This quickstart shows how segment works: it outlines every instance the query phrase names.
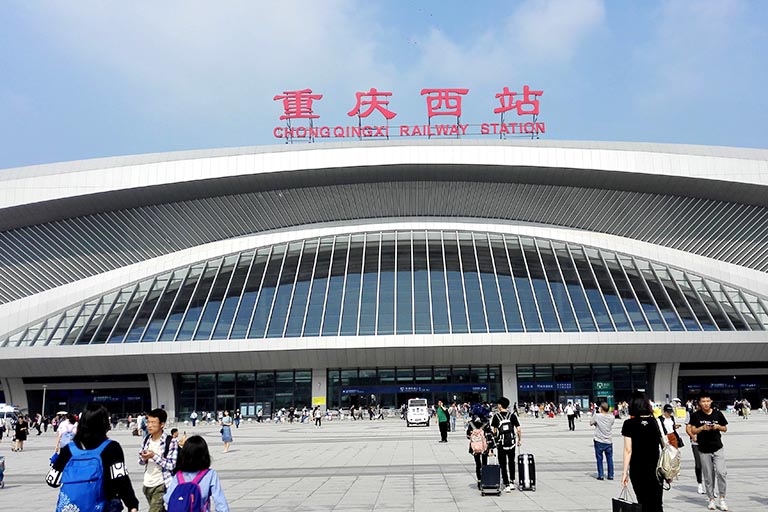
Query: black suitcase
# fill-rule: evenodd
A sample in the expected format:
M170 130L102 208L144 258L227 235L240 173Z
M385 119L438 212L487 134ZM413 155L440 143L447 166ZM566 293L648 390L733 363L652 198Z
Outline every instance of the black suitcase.
M481 484L480 488L482 497L488 494L501 495L501 475L500 466L497 464L487 464L481 468Z
M518 488L520 491L529 490L535 492L536 487L535 463L533 454L522 453L518 455L518 466L517 470L518 474Z

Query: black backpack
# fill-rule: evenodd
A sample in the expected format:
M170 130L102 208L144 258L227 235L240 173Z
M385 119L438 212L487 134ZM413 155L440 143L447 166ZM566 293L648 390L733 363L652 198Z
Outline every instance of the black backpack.
M499 412L499 418L500 420L498 429L500 440L500 449L505 450L511 450L515 448L516 442L516 434L511 421L512 413L507 411L505 416L502 416Z
M163 452L163 458L167 458L173 438L170 434L164 434L165 440L165 444ZM142 450L147 450L151 436L151 434L147 434L149 435L145 436L142 445Z

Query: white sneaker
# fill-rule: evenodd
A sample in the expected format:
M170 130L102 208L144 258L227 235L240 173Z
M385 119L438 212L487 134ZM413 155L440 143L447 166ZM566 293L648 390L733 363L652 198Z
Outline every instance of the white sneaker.
M719 503L719 507L721 511L727 511L729 510L727 505L725 499L720 499Z
M513 491L514 490L514 486L513 485L509 485L504 488L504 492L509 493Z
M698 486L698 494L702 494L702 495L706 493L703 483L699 483Z
M715 500L714 499L710 499L709 504L707 508L709 510L716 510Z

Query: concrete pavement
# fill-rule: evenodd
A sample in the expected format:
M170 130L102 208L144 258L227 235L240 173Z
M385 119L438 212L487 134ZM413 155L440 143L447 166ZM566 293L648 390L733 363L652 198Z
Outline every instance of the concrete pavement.
M214 460L213 466L219 473L232 511L434 511L445 512L474 510L555 511L611 511L611 499L620 493L619 481L597 481L591 430L586 419L578 422L576 432L568 432L566 418L538 419L523 417L523 451L535 453L537 464L537 492L510 493L497 497L481 497L475 485L474 466L463 431L450 434L448 444L441 444L436 426L408 429L399 419L324 422L322 429L296 423L283 425L244 423L235 432L231 453L223 454L217 425L180 426L180 430L203 435L208 440ZM768 511L768 461L768 416L755 412L748 422L729 414L730 427L724 438L728 468L728 502L732 511ZM25 510L54 510L57 493L43 482L55 440L52 432L30 438L23 453L11 453L8 437L0 443L0 454L6 457L5 489L0 489L0 512L17 506ZM664 496L665 512L706 511L707 498L697 494L690 446L683 447L683 473ZM134 458L141 438L130 436L126 430L116 430L110 436L122 444L142 511L147 507L141 492L141 470ZM622 440L618 421L614 437L616 479L620 478Z

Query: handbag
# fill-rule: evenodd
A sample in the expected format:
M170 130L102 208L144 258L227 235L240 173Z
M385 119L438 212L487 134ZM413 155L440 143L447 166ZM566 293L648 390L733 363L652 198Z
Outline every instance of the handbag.
M634 498L626 485L624 486L618 498L612 498L612 512L642 512L642 505L638 503L634 502Z
M656 422L656 427L660 436L662 449L658 459L656 472L663 490L669 490L671 487L671 481L679 475L681 468L681 457L680 452L677 448L670 444L662 432L662 428L658 427L660 422Z

